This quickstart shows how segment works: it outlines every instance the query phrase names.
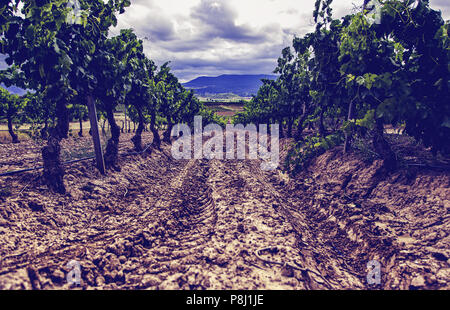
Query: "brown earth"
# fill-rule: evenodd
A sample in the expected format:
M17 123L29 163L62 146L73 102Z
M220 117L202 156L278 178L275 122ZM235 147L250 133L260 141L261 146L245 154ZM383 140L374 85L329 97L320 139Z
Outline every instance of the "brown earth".
M387 176L380 172L381 162L366 163L354 155L343 156L339 147L315 159L308 170L291 179L280 170L265 172L260 169L258 160L172 160L170 146L166 145L161 151L154 150L150 155L121 158L122 171L101 176L90 161L67 166L65 181L69 193L63 196L50 193L40 182L38 171L0 179L0 289L71 289L66 280L68 261L75 260L81 263L82 288L111 289L432 289L449 289L450 271L450 189L450 173L417 168L413 172L404 169ZM18 145L0 145L1 172L39 164L39 146L28 141ZM367 262L377 260L381 266L381 284L372 286L367 283ZM66 151L83 144L88 149L90 138L64 141ZM130 135L122 135L121 140L121 153L131 149ZM151 142L151 134L145 134L144 142ZM283 142L284 153L288 142Z

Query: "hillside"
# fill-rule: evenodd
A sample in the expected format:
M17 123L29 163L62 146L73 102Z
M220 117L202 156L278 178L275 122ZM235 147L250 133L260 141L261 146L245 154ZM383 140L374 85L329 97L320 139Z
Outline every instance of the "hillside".
M188 89L193 89L197 95L217 94L226 93L232 93L241 96L248 96L255 95L262 84L261 79L275 79L278 77L274 75L223 75L216 77L207 77L205 76L199 77L182 85Z

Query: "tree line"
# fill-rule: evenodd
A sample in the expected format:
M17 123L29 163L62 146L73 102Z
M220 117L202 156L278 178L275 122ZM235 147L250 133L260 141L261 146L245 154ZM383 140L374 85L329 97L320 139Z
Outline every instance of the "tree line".
M6 62L10 67L0 73L0 81L7 86L15 85L32 91L23 96L13 95L1 88L0 118L7 118L13 142L18 142L11 125L14 121L30 123L34 126L40 126L47 143L42 149L44 168L44 180L51 189L60 193L66 192L63 180L64 172L60 156L61 149L60 141L68 137L70 119L76 118L81 122L87 117L87 107L90 102L94 103L97 111L107 119L111 130L111 136L107 143L104 156L106 168L120 170L118 162L118 145L121 132L114 115L119 105L123 105L131 118L138 126L132 139L136 151L142 151L142 133L148 126L154 136L152 148L160 148L161 142L170 142L170 133L175 123L192 124L195 115L201 115L210 122L222 122L213 113L206 109L193 93L183 88L167 63L158 68L144 52L143 40L139 39L132 29L125 29L115 36L109 37L110 28L117 25L117 15L123 13L130 4L129 0L14 0L6 0L0 6L0 52L7 55ZM163 125L167 129L161 138L158 130Z
M431 149L433 153L450 154L450 107L449 84L450 56L449 21L444 21L440 12L430 8L428 0L397 0L377 1L377 6L366 0L357 12L336 20L332 16L332 0L316 0L313 16L316 26L314 31L301 37L295 37L291 46L284 49L274 72L279 74L277 81L263 80L263 85L257 94L233 120L237 123L279 123L283 129L282 134L295 138L296 144L288 157L287 166L294 172L306 165L311 158L336 145L344 145L345 153L351 149L356 136L365 138L377 155L382 158L387 169L396 169L397 159L384 135L385 125L402 126L404 132ZM311 129L308 134L304 132L306 128Z

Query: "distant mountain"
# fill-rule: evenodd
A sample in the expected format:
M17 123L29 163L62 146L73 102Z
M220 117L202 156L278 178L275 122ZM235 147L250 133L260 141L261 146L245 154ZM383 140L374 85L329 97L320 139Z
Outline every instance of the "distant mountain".
M189 82L182 84L185 88L194 90L197 95L206 96L209 94L213 94L232 93L244 97L256 95L259 89L262 84L261 79L270 79L274 80L278 77L275 75L223 75L216 77L199 77Z

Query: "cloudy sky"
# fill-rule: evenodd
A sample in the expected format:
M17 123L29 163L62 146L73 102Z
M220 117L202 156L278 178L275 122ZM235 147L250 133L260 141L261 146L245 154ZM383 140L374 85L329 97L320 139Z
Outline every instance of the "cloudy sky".
M282 49L290 44L294 35L301 36L314 29L312 15L315 0L131 0L132 4L124 14L119 17L119 25L112 33L118 33L119 28L133 28L140 37L145 39L146 54L159 65L170 60L172 68L181 81L186 81L202 75L213 76L224 74L270 74L275 68L277 59ZM350 13L355 6L362 4L363 0L333 0L333 14L336 18ZM450 0L431 0L431 7L441 9L445 19L449 19Z
M133 28L144 41L147 55L159 65L167 61L171 61L171 67L182 82L201 76L214 76L222 74L270 74L275 68L277 59L283 48L291 44L294 35L300 36L313 30L312 14L315 0L131 0L132 4L123 15L119 15L119 25L111 32L116 35L121 28ZM340 17L352 12L353 7L362 4L363 0L333 0L333 17ZM442 10L444 19L450 19L450 0L430 0L431 7ZM0 54L0 68L6 66L1 62L4 57Z

